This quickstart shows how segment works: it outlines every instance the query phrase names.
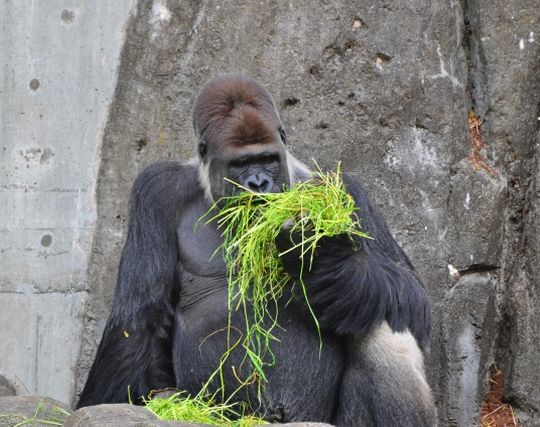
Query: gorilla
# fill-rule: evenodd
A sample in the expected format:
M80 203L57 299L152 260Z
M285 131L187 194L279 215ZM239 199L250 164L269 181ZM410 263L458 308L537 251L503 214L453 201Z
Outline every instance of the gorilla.
M278 192L311 176L311 171L286 150L286 135L271 95L258 82L240 75L224 75L209 82L200 93L194 105L193 124L198 143L198 157L184 164L165 160L149 167L136 178L132 191L129 226L121 258L111 312L78 406L128 401L128 391L138 403L152 391L172 387L195 395L216 369L226 348L226 330L228 319L226 264L221 256L214 256L223 239L215 223L198 221L221 198L239 191L231 180L254 192ZM292 280L279 310L279 328L275 330L277 341L271 343L276 363L267 369L260 396L254 384L233 396L268 421L281 422L307 421L328 422L338 426L435 426L435 408L424 371L423 354L429 342L430 310L426 292L408 258L392 237L382 217L359 184L344 173L345 186L356 202L363 227L373 238L352 240L345 235L322 239L311 267L302 277L309 293L309 301L321 326L322 344L305 300L297 295L293 283L299 279L301 259L293 250L282 256L283 265ZM240 386L234 368L240 366L245 355L236 348L230 355L223 370L226 389L231 392ZM275 243L280 251L292 244L285 227ZM232 314L233 329L242 331L242 315Z

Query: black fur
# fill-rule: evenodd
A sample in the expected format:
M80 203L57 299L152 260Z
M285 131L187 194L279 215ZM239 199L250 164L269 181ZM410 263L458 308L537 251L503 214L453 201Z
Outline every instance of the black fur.
M374 239L355 237L354 243L347 235L322 238L317 249L311 269L307 268L309 261L304 262L303 279L308 288L310 302L316 313L322 327L341 335L349 335L364 336L386 320L394 331L402 332L408 327L424 350L427 345L430 331L430 313L428 300L423 287L407 257L391 236L387 227L361 187L349 177L345 176L346 187L355 200L363 231L367 231ZM290 247L298 242L298 237L291 236L287 229L278 236L276 243L280 252L286 252L282 257L282 261L289 274L296 280L300 274L299 251L287 251Z
M159 163L145 170L136 180L132 193L129 228L119 268L117 284L110 314L97 354L78 404L79 407L105 403L127 402L128 396L128 386L135 402L152 390L174 385L174 376L171 355L172 342L171 337L173 318L179 290L179 281L177 264L178 254L175 225L177 221L175 210L176 206L186 194L181 192L185 184L181 180L179 165L174 163Z
M173 387L195 394L217 367L221 356L226 349L227 305L227 272L222 256L213 256L223 241L215 223L198 221L210 208L209 194L230 194L231 189L223 186L223 176L235 176L245 183L258 185L266 179L275 187L287 184L290 178L306 175L300 166L293 166L289 177L281 125L269 94L251 80L232 76L210 83L196 104L194 122L203 151L200 155L203 168L171 162L157 163L141 173L133 186L129 227L122 255L111 313L78 406L128 401L128 387L136 403L153 389ZM340 426L428 427L435 424L434 411L418 348L426 349L429 336L429 305L426 294L409 260L394 240L381 216L358 183L344 175L346 187L355 200L363 230L371 233L372 240L336 236L322 240L311 271L303 271L309 299L321 324L323 344L321 351L318 332L303 300L295 295L297 288L291 284L279 307L279 327L274 332L278 341L271 343L276 362L265 370L267 381L263 384L262 401L258 402L256 386L249 387L235 396L270 421L308 421L332 422ZM242 376L243 351L235 349L227 360L223 370L226 394L238 388L237 374ZM292 253L282 258L284 266L294 279L299 277L299 255ZM243 316L233 315L233 335L243 330ZM285 230L276 241L278 248L286 248L291 239ZM408 335L393 333L411 331L416 341ZM400 348L383 348L396 342Z
M198 212L185 216L195 204L201 203L202 190L198 184L195 169L170 162L161 162L147 169L137 179L133 189L130 223L118 274L118 282L109 319L85 388L79 402L79 407L107 402L126 402L128 385L133 399L137 401L154 389L177 386L196 393L202 382L213 370L223 350L223 335L208 339L208 335L226 325L226 282L222 265L214 266L203 260L202 265L208 265L208 277L202 278L190 259L186 259L178 245L184 234L193 234L196 222L209 206L206 201ZM367 335L385 319L396 332L409 327L421 345L425 347L429 333L429 306L425 293L406 256L392 238L387 228L361 188L349 178L345 177L348 188L358 204L364 230L373 236L374 240L358 239L352 244L346 235L327 239L317 252L313 269L303 275L309 290L309 298L317 313L325 334L323 350L333 354L335 375L338 379L342 368L337 361L343 357L342 337ZM286 341L291 347L309 338L317 348L317 335L309 315L289 314L295 309L283 310L283 318L306 323L299 334L304 335L311 329L312 337L301 339L294 337ZM199 321L202 331L194 336L191 332L184 333L194 308L206 314ZM284 361L298 356L300 350L277 345L276 351ZM193 247L195 254L212 254L215 244L204 238L200 248ZM204 340L204 352L189 353L182 359L178 357L182 347L198 348ZM299 264L293 257L283 262L293 276ZM181 284L188 281L190 285L198 281L205 282L193 291L183 291ZM313 378L314 387L334 389L336 385ZM289 409L284 419L302 419L294 415L295 411L304 412L305 407ZM327 364L326 359L318 362L315 350L308 358L315 363ZM277 388L286 382L282 375L275 375ZM328 413L317 420L330 421L333 409ZM271 401L266 409L267 414L276 405ZM268 396L278 391L267 389Z

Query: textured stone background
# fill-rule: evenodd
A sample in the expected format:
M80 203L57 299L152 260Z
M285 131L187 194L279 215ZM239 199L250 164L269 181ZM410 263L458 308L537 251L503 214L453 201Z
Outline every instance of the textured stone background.
M21 392L37 393L68 402L74 394L74 375L79 355L83 302L86 292L88 263L96 226L96 187L104 129L116 83L116 71L120 65L119 53L124 41L124 24L135 3L129 0L92 2L57 0L38 1L0 0L0 346L0 373L10 378Z
M125 234L128 192L135 175L145 166L161 158L186 159L193 153L190 107L201 85L216 74L235 71L254 76L272 91L288 131L291 150L306 163L314 156L323 167L332 167L341 159L344 168L359 178L383 210L394 233L418 269L433 299L434 327L428 366L442 426L470 426L476 423L492 365L504 370L505 394L526 426L540 425L540 282L540 217L537 212L540 187L538 164L540 133L540 6L537 0L516 0L272 1L160 0L87 3L61 0L36 5L32 2L0 0L0 145L0 197L7 214L1 217L0 324L15 326L0 329L0 340L11 344L0 348L0 371L21 382L28 391L69 401L82 386L106 320L114 285L118 257ZM466 116L473 109L481 117L487 162L498 176L474 167L468 159L473 150Z

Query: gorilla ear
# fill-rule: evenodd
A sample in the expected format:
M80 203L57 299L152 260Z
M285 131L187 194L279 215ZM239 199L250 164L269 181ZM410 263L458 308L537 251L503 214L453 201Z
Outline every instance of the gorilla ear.
M280 137L283 143L286 144L286 134L284 129L283 126L280 125L278 128L278 131L280 135Z
M198 146L198 151L201 158L203 161L207 153L207 144L203 141L204 142L200 142Z

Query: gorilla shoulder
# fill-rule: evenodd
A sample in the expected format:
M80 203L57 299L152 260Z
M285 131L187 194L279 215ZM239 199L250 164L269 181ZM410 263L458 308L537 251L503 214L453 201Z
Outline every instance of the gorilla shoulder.
M178 203L187 201L196 198L202 194L202 189L197 179L198 169L196 162L190 161L186 163L182 163L173 161L160 161L145 168L136 178L132 189L131 200L132 207L142 205L148 208L159 207L167 212L171 212L179 207Z

